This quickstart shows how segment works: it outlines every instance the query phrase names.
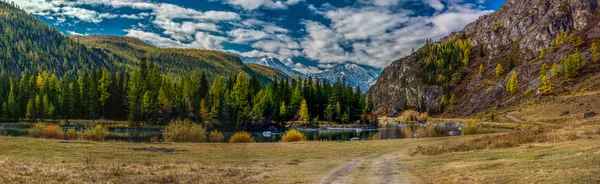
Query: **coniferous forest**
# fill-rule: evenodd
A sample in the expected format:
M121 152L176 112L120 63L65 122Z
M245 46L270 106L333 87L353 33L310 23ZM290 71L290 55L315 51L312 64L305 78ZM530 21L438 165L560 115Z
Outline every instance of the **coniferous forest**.
M341 80L332 84L311 79L294 79L270 68L244 64L235 55L214 51L206 51L191 49L160 49L131 38L124 38L96 36L82 37L67 37L54 28L50 27L23 11L16 5L0 2L0 60L2 64L0 70L0 116L3 120L18 121L89 119L125 120L135 123L154 125L164 125L174 119L189 119L201 122L209 129L228 130L243 130L271 127L283 127L293 121L298 126L310 126L320 121L346 123L360 121L364 123L368 122L365 100L359 89L355 89Z
M23 72L21 76L12 75L6 72L0 73L0 92L2 108L1 117L6 120L23 120L98 119L123 120L148 123L152 125L163 125L174 119L190 119L202 122L209 128L223 130L234 130L273 126L284 127L286 122L295 121L301 126L309 126L318 121L330 121L346 123L359 121L368 122L364 96L359 90L344 84L341 80L333 84L310 79L298 80L281 80L264 84L257 77L241 72L237 76L217 77L210 83L205 74L192 74L175 81L164 76L153 62L142 61L140 70L111 72L106 69L92 70L81 75L66 75L59 78L56 74L44 71L38 74L30 74Z

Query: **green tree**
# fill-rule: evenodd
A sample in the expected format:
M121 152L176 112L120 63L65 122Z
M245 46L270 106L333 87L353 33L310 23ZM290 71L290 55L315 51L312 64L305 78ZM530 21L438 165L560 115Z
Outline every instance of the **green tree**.
M582 54L581 52L577 52L564 58L561 61L564 67L565 73L565 77L568 78L573 78L578 75L580 70L582 66Z
M10 90L8 97L8 108L7 110L11 111L7 114L10 116L6 118L18 118L18 117L20 113L20 108L18 104L15 99L16 97L15 92L14 85L11 85Z
M558 76L558 75L560 72L558 66L557 62L556 64L555 62L552 66L552 77L554 77Z
M35 104L34 99L29 99L29 100L26 107L26 118L30 119L31 120L35 120L35 112L36 112L35 108Z
M451 94L451 97L449 101L450 105L454 105L455 104L457 99L456 98L455 94Z
M544 63L541 68L540 71L539 76L545 76L550 69L551 69L549 65L548 67L548 65Z
M539 56L539 59L544 59L545 57L546 51L545 47L542 47L542 49Z
M102 71L102 76L98 82L99 84L100 96L99 100L103 109L103 115L102 115L104 118L105 114L104 115L106 100L110 97L111 93L110 94L109 88L111 87L112 81L111 76L106 68L105 67Z
M495 74L496 72L496 77L498 77L502 76L502 75L504 72L504 70L501 64L499 62L496 68L496 70Z

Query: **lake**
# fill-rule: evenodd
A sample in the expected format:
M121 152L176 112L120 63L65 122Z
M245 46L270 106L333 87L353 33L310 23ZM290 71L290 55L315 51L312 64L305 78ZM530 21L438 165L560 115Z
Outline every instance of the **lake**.
M298 129L306 135L309 141L340 141L361 140L384 139L394 139L409 138L413 137L415 133L419 133L421 137L435 137L450 136L451 133L456 133L463 125L459 123L433 123L429 125L425 124L411 123L388 123L386 122L377 127L373 126L354 126L307 129ZM162 140L162 129L158 128L109 128L109 134L105 139L109 141L138 142L150 142L153 138ZM9 136L27 136L27 129L33 124L27 123L0 123L4 128L5 134ZM262 132L250 132L257 142L279 142L284 131L273 131L270 136L264 136ZM486 128L479 128L478 133L493 133L511 131L506 129ZM227 140L234 132L224 132L225 140ZM63 130L73 129L78 128L73 126L62 126ZM428 129L431 133L425 133Z

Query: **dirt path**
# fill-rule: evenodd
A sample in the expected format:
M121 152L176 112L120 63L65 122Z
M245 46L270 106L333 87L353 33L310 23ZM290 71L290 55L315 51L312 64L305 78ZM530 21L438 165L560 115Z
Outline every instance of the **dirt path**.
M349 183L350 178L349 174L353 171L354 171L356 167L362 163L364 159L362 158L361 158L348 163L341 168L334 171L327 176L321 183L324 184L332 184L345 183Z
M324 178L321 183L325 184L336 183L368 183L391 184L401 184L418 183L416 178L407 170L406 166L400 166L395 163L395 161L407 156L406 153L406 149L401 149L401 150L379 156L364 157L347 163L331 173ZM357 179L361 181L355 181L352 179Z

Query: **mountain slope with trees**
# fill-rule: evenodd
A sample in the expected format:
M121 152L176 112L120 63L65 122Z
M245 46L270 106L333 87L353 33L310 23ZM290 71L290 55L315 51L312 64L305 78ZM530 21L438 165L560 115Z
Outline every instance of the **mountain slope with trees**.
M598 0L534 0L530 1L508 0L497 12L481 17L476 21L466 26L462 31L456 32L436 42L429 41L425 46L409 56L394 62L385 69L377 83L367 94L368 103L381 115L393 115L406 109L417 109L435 114L439 113L459 115L467 115L483 112L492 112L496 109L526 102L532 99L547 98L559 94L583 90L597 90L598 76L597 70L600 66L594 59L598 52L594 47L600 39L599 13Z
M31 121L44 120L94 119L127 120L136 124L163 125L173 119L192 119L210 129L223 130L247 130L289 126L287 122L298 122L297 126L310 126L321 120L349 123L359 121L366 123L374 121L368 119L364 96L342 81L319 83L310 79L296 80L276 69L258 65L242 63L239 57L224 52L189 49L167 49L154 47L134 38L107 36L66 37L56 30L38 21L14 5L0 2L0 25L5 33L2 38L3 61L0 72L0 118L6 121L27 120Z

